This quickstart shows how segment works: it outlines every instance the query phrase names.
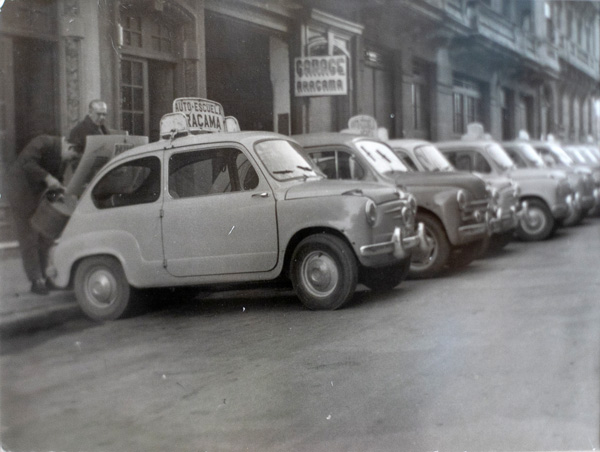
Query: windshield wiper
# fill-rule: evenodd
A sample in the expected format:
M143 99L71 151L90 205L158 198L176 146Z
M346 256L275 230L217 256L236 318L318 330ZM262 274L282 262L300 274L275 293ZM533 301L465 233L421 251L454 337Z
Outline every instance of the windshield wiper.
M313 171L313 169L309 167L298 165L297 164L297 168L305 171Z
M392 161L380 151L378 150L376 150L377 154L378 154L389 163L392 163Z
M291 170L279 170L277 171L273 171L273 174L286 174L293 173L293 171Z

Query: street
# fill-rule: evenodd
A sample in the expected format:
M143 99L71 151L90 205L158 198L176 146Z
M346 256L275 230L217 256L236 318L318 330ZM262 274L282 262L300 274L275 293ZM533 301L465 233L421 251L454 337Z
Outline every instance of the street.
M2 448L8 451L432 451L523 451L598 450L600 446L600 218L591 218L578 227L559 230L554 239L533 243L513 242L497 254L475 261L464 270L426 281L406 281L389 293L377 294L360 287L351 304L337 311L315 312L305 310L291 292L272 289L216 293L205 298L177 300L133 318L98 324L82 316L53 329L6 339L0 346Z

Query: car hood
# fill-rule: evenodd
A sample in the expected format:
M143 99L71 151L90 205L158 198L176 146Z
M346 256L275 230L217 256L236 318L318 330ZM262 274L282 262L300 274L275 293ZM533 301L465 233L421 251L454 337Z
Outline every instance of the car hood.
M359 181L323 179L322 180L310 181L293 186L286 191L285 198L287 200L301 199L315 197L338 196L344 195L351 196L362 196L370 198L377 204L379 204L399 199L401 195L400 191L391 185L388 186L380 183Z
M485 183L478 177L469 173L448 171L449 172L413 172L399 173L395 175L396 184L405 185L410 192L411 187L451 187L466 190L477 197L486 197Z

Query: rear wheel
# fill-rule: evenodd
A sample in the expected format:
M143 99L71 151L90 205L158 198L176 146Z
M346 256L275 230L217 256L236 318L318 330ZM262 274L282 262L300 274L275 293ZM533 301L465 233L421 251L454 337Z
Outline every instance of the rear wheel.
M555 230L555 221L549 209L543 201L534 199L528 201L528 206L527 210L520 220L517 229L517 235L521 240L528 241L538 241L547 239L551 237Z
M97 256L84 259L77 268L74 279L74 289L77 300L84 313L89 317L96 321L112 320L122 317L131 312L135 291L128 283L122 267L117 259L107 256Z
M569 227L575 226L580 224L583 220L587 213L580 208L575 208L577 209L572 209L567 218L563 219L562 226Z
M412 251L412 255L409 275L413 278L428 278L434 276L442 271L448 260L450 254L451 246L441 223L431 215L418 213L415 221L424 223L426 243L424 251L421 246Z
M322 234L308 236L300 242L294 251L291 263L291 278L294 289L304 306L312 310L333 310L338 308L348 301L354 293L357 284L358 270L356 259L353 250L341 239L329 234Z
M380 292L391 290L396 287L407 277L410 266L410 259L406 259L401 262L388 267L378 268L373 268L365 267L361 268L360 282L372 290Z

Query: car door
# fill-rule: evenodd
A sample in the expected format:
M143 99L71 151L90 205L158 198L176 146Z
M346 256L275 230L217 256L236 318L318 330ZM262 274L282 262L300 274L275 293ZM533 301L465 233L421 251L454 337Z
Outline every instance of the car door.
M164 254L167 271L174 276L189 276L218 275L251 272L267 272L276 266L278 253L278 240L275 202L271 188L262 174L242 150L233 146L203 148L171 153L168 158L166 176L168 181L162 217Z

